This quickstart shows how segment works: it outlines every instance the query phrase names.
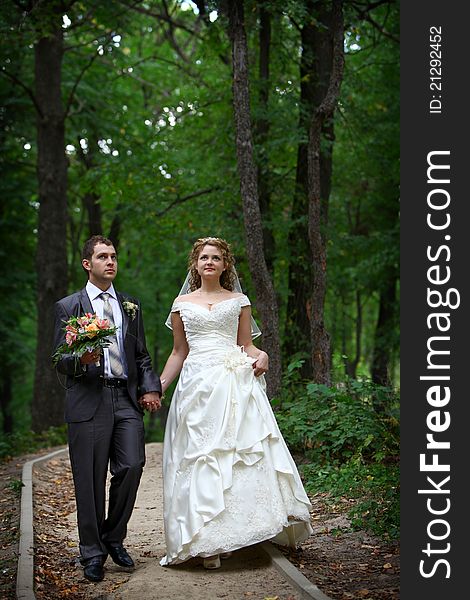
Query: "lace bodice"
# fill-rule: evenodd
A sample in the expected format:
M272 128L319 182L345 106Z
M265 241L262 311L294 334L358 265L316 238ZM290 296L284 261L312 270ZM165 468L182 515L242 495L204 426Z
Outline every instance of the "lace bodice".
M232 346L237 343L237 338L239 317L242 307L250 305L249 299L243 294L214 304L211 309L186 300L175 301L170 312L179 312L183 323L187 341L191 353L212 348L216 351L222 347Z

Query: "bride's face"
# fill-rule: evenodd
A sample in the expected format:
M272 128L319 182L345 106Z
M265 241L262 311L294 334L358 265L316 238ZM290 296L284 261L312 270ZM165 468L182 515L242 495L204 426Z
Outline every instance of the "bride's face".
M214 279L219 280L225 268L223 256L221 251L217 246L205 245L202 249L199 255L196 267L201 278Z

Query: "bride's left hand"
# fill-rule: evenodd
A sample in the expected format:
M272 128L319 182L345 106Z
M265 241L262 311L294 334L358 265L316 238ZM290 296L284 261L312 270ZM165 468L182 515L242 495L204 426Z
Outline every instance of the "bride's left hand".
M255 362L253 363L254 375L258 377L268 371L269 367L269 358L266 352L262 351L261 350Z

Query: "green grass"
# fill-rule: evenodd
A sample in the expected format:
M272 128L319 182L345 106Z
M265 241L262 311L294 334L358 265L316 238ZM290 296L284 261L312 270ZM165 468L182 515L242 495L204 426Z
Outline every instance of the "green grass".
M21 496L21 490L24 486L23 482L19 479L12 479L8 484L8 486L13 493L17 496Z

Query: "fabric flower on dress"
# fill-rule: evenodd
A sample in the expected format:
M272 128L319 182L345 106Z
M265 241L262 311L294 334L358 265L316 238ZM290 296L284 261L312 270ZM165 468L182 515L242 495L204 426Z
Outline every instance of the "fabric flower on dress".
M248 356L246 352L241 347L237 347L227 353L224 357L224 365L227 370L231 371L235 371L240 367L244 367L251 366L255 361L255 359Z
M138 305L130 301L124 301L122 304L124 310L129 317L133 320L135 317L138 309Z

